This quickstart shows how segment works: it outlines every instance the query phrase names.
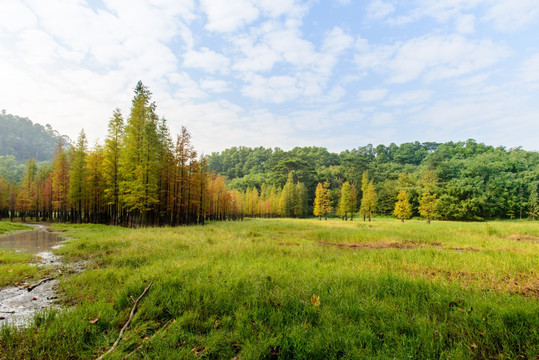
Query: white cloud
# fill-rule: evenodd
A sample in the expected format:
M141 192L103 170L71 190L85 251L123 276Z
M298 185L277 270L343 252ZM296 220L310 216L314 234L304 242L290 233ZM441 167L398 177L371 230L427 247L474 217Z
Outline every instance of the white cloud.
M214 73L219 72L224 74L229 73L230 59L223 55L215 52L203 46L199 51L191 50L184 54L184 59L183 66L189 68L193 68L205 71L210 73Z
M226 92L230 90L226 81L222 80L210 79L206 79L201 81L200 86L202 89L215 93L221 93Z
M394 95L387 99L384 103L384 105L389 106L408 106L415 105L426 102L432 95L432 91L426 90L416 90L414 91L409 91Z
M456 27L457 32L464 34L468 34L476 32L475 31L475 16L471 14L460 15L455 21Z
M374 0L368 5L367 10L367 17L374 20L379 20L384 18L391 13L395 11L395 7L391 3L380 0Z
M206 29L218 32L232 32L245 25L250 23L258 18L259 14L258 8L253 5L251 1L245 0L226 1L218 0L201 0L200 3L207 16L207 20Z
M364 102L374 102L379 101L386 97L387 93L388 95L389 90L385 88L381 88L377 89L365 90L359 92L359 101Z
M258 75L254 75L249 84L244 86L242 90L242 94L247 97L253 98L258 100L276 103L282 103L286 101L290 101L295 99L300 95L302 91L299 87L298 81L295 77L285 76L274 76L267 78L262 77Z
M496 44L489 40L471 41L459 35L429 35L412 39L402 43L397 43L392 46L372 46L367 50L356 55L356 61L360 69L373 69L377 71L390 73L389 81L395 83L405 83L422 77L427 81L441 80L466 74L486 68L498 62L510 54L510 50L504 46Z
M519 69L518 72L519 77L522 82L527 83L531 85L535 88L539 88L539 53L535 53L524 60Z
M30 9L18 1L14 0L4 0L0 6L0 29L7 32L17 33L24 29L33 27L36 25L37 21L36 17Z
M346 33L339 27L335 27L326 34L322 43L322 51L331 53L338 54L346 50L352 46L354 42L354 38Z
M511 1L492 1L490 6L486 12L485 19L493 22L496 27L500 30L507 31L514 31L519 30L531 24L539 19L539 3L535 0L513 0Z
M372 126L381 127L382 127L394 124L394 116L390 113L384 112L380 112L382 113L377 113L373 114L370 120Z

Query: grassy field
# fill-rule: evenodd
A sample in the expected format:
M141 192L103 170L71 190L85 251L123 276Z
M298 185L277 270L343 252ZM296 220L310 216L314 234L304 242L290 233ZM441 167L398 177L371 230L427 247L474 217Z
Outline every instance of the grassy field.
M23 224L5 221L0 221L0 235L1 235L15 231L21 230L25 230L32 229L28 226Z
M87 268L84 272L63 276L60 281L62 300L69 310L40 314L28 329L18 331L4 326L0 331L0 359L56 359L95 358L106 351L116 339L132 308L130 296L137 298L151 280L154 284L142 300L124 339L106 359L163 359L338 359L537 359L539 352L539 223L508 221L482 223L436 222L430 225L417 221L378 220L371 222L274 219L215 223L202 226L170 228L129 229L96 225L55 225L74 238L58 251L69 262L81 262Z

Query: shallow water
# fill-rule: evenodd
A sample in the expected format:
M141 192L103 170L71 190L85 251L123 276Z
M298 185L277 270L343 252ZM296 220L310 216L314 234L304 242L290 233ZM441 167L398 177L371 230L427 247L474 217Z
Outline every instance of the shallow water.
M56 292L57 280L53 280L40 285L30 292L25 287L31 284L22 285L18 287L12 286L0 289L0 326L7 324L17 326L26 326L31 320L36 312L43 311L52 308L59 308L56 302ZM37 258L39 262L33 265L40 266L58 266L62 264L61 258L53 254L52 250L57 247L61 246L62 238L55 234L47 231L45 225L33 225L36 230L13 234L0 236L0 248L7 248L36 254Z
M45 231L45 226L41 225L34 225L37 229L33 231L29 231L7 235L0 236L0 248L7 248L27 252L34 254L49 252L61 243L62 239L56 234Z

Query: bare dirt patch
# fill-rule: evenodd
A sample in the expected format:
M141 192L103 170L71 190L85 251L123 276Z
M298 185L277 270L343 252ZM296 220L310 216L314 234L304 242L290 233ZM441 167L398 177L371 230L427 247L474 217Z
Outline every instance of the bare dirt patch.
M409 240L405 240L404 242L388 242L366 243L340 243L324 242L320 242L320 244L328 246L333 246L352 249L406 249L429 248L435 248L443 250L465 251L469 251L476 252L481 251L480 249L471 247L443 247L441 243L437 242L431 243L420 243Z
M539 279L533 274L518 273L513 275L506 275L501 278L497 278L491 275L482 273L463 270L449 270L426 267L422 268L414 266L406 266L405 269L413 276L432 280L441 279L445 279L452 282L457 282L462 286L466 288L478 288L489 291L507 292L533 298L539 298Z
M529 235L525 234L516 233L511 235L506 239L514 241L519 241L538 242L539 244L539 237Z
M413 249L417 248L426 247L427 245L408 243L391 242L389 243L382 242L376 243L338 243L324 242L320 242L320 244L328 246L333 246L345 248L356 249L388 249L392 248L401 249Z

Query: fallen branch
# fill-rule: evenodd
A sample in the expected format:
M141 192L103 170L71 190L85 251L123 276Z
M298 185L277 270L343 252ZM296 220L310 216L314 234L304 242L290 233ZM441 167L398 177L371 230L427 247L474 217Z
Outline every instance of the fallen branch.
M14 314L17 312L13 311L0 311L0 313L5 314Z
M136 311L137 306L142 297L146 294L153 283L154 282L150 282L149 284L138 298L134 303L133 308L132 308L128 319L120 331L118 338L116 340L108 351L97 358L97 360L101 360L105 356L112 352L117 346L121 340L124 332L130 324L131 321Z
M32 291L34 289L42 284L52 280L56 278L54 277L50 277L41 280L37 283L29 286L27 289L28 292Z
M123 358L123 360L126 360L134 354L142 349L144 345L145 344L149 343L153 338L167 328L173 320L171 319L166 323L156 332L149 338L143 343L130 353Z

